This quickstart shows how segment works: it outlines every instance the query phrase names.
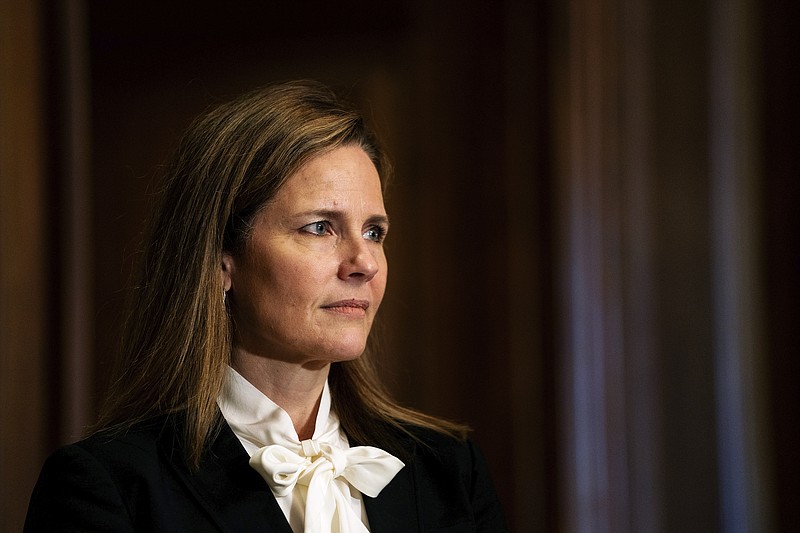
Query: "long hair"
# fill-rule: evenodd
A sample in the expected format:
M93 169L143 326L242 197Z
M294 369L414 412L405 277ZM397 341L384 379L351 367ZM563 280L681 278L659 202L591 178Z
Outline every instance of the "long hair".
M239 253L250 237L254 218L293 173L309 160L339 146L354 145L361 147L373 162L384 185L392 170L374 134L368 129L359 113L322 84L304 81L269 86L217 107L190 125L167 168L158 203L151 217L138 270L129 298L117 366L96 429L123 429L155 415L183 412L186 418L187 462L197 467L205 446L220 421L216 402L233 350L232 318L225 304L221 273L222 252ZM406 432L409 425L425 427L463 438L466 428L398 406L382 387L368 352L356 360L332 364L329 376L333 406L347 435L358 442L398 449L388 428Z

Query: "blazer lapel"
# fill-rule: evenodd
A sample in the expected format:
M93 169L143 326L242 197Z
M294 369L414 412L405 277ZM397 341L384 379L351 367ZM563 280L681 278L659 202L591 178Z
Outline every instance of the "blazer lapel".
M413 480L413 469L412 465L406 465L375 499L363 495L364 504L366 509L371 531L382 533L411 533L419 531L418 515L416 500L416 493Z
M249 457L228 425L223 420L219 433L203 458L199 470L190 470L183 459L180 431L173 431L170 436L166 431L160 441L163 452L188 489L222 531L237 532L292 533L290 526L266 483L249 465ZM176 426L172 425L173 430L177 430Z
M375 499L364 495L363 499L369 522L370 530L379 533L412 533L420 531L416 486L414 472L413 452L415 447L414 443L409 443L412 453L408 454L411 459L405 460L406 465L379 494Z

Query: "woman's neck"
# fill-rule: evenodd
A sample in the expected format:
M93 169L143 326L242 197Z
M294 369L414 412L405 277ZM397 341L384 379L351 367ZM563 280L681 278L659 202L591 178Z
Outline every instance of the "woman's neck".
M324 386L328 376L330 364L300 365L266 358L243 354L238 354L233 358L232 366L246 379L289 415L300 440L312 439Z

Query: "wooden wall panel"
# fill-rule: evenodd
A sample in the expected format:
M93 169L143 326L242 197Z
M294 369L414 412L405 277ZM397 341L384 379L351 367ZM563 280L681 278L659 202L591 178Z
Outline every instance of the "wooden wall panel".
M561 516L568 531L770 531L776 526L773 508L767 368L781 362L768 354L764 336L764 246L761 240L763 175L761 107L757 95L763 81L759 64L759 13L755 2L575 1L557 9L554 46L556 187L558 204L560 293L556 300L563 306L564 320L560 325L561 383L559 422L563 430Z
M28 498L46 450L49 414L46 401L46 370L49 362L46 358L50 325L46 291L47 283L48 237L46 233L45 152L43 144L41 20L37 2L4 0L0 5L0 531L17 531L21 529Z
M763 171L761 200L763 240L766 255L761 264L766 276L765 323L769 383L768 387L770 410L767 419L770 423L773 442L770 451L774 484L772 488L774 496L775 531L800 531L800 433L800 311L797 304L800 298L800 210L797 203L800 198L800 116L800 48L794 44L794 37L800 33L800 3L790 0L769 0L761 3L762 8L755 20L760 23L763 43L759 50L764 79L759 89L763 121L762 165Z

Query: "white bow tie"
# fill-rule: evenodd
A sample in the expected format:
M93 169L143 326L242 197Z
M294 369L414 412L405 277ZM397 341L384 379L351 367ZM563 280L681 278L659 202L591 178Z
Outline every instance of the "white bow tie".
M335 414L330 410L331 400L329 387L326 382L320 401L313 440L300 441L288 414L263 394L232 368L228 367L223 390L218 400L221 412L251 457L250 464L266 481L293 528L299 529L302 522L304 533L364 533L368 531L361 519L361 503L352 494L351 487L370 497L376 497L404 465L400 460L380 449L366 446L350 448ZM303 511L294 516L292 510L296 504Z
M257 450L250 459L250 465L261 474L277 497L285 496L293 491L298 483L307 487L304 533L338 532L343 533L368 533L367 529L348 503L349 493L348 483L367 496L376 497L405 464L389 453L374 447L361 446L344 449L322 442L305 439L295 451L279 444L265 446Z

